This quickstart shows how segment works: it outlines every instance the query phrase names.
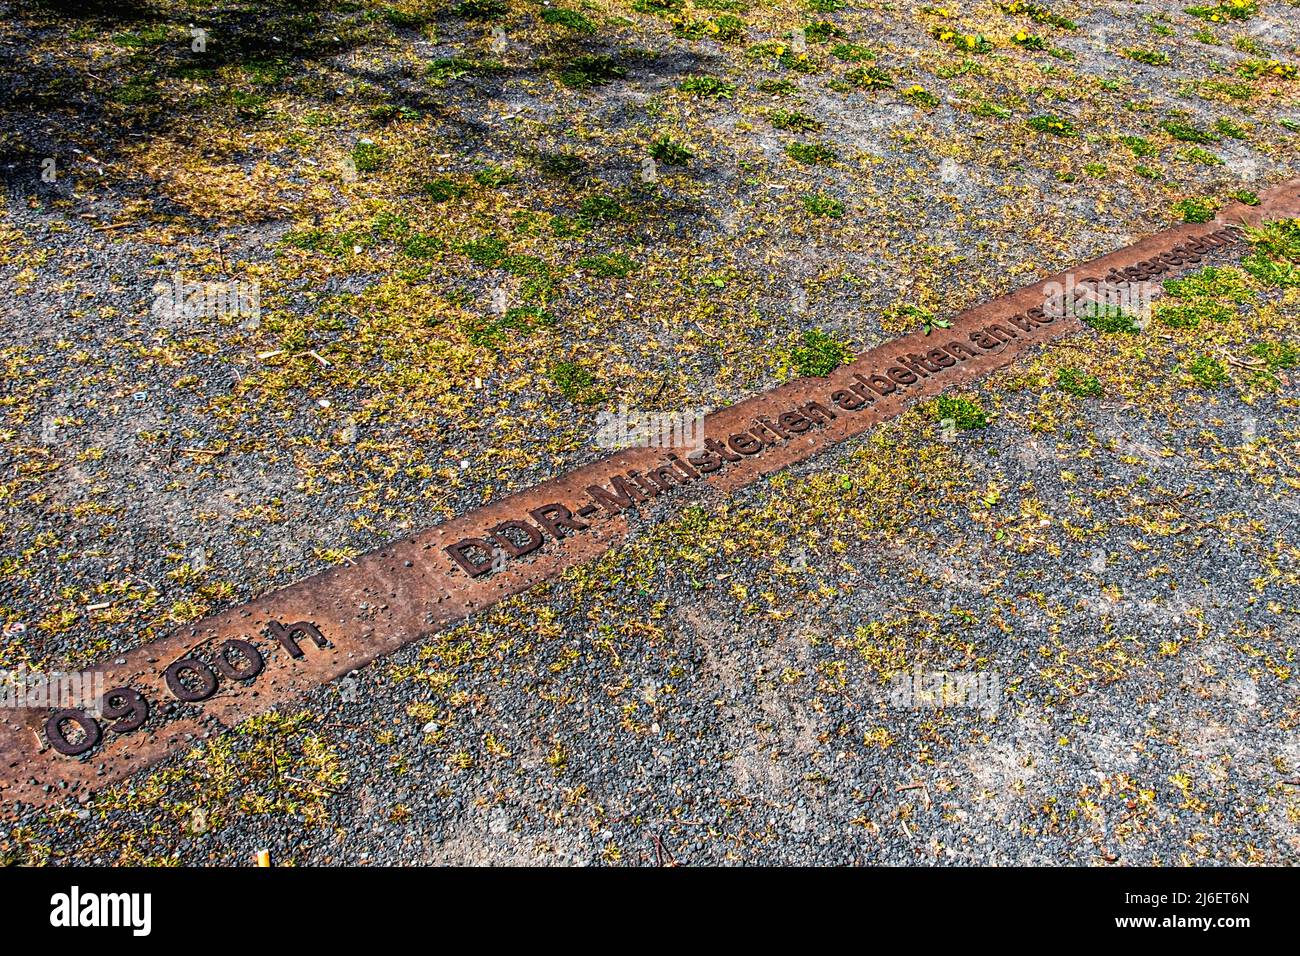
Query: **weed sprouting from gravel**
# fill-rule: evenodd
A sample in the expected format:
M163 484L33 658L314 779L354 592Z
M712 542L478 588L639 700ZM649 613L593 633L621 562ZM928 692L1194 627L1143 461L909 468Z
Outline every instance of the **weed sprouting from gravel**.
M986 429L990 422L988 413L978 401L962 396L942 395L934 401L932 416L938 422L952 421L957 429L962 430Z
M825 376L848 360L851 354L847 346L829 334L816 329L811 329L803 332L801 344L794 347L790 353L791 363L800 376Z
M1068 394L1083 398L1091 398L1100 397L1103 392L1102 384L1097 377L1086 373L1076 368L1064 367L1058 370L1057 379L1057 387Z

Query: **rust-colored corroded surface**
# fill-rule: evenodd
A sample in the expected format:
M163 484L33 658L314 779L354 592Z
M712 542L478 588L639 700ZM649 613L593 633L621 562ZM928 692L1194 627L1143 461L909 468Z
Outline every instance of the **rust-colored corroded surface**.
M0 797L12 802L46 804L119 780L194 741L240 721L464 618L473 612L594 557L624 536L629 525L616 507L596 507L589 486L610 487L610 478L664 467L666 450L630 448L359 558L354 565L329 570L180 629L101 666L111 705L113 688L130 688L148 703L149 714L142 727L129 717L100 716L101 740L85 753L69 757L51 745L46 729L52 710L9 710L0 726ZM870 350L825 379L800 379L706 416L705 435L725 444L730 436L765 429L763 418L777 427L764 433L761 450L741 455L727 450L724 464L707 475L679 465L683 483L702 483L723 491L743 486L899 414L909 404L1002 368L1028 349L1079 328L1077 318L1055 318L1041 312L1051 283L1102 278L1164 255L1164 275L1195 264L1200 237L1228 234L1231 225L1300 214L1300 181L1292 181L1269 191L1258 208L1233 204L1213 224L1177 226L1062 275L1055 276L973 308L930 336L917 332ZM467 563L474 576L445 549L468 538L486 539L502 521L523 522L542 534L542 545L489 571L471 547ZM892 370L906 372L899 359L911 353L923 357L948 343L962 343L944 367L921 365L930 372L885 394L868 389ZM237 680L238 674L224 673L217 653L230 640L249 641L266 662L255 678ZM179 660L196 660L214 671L215 691L198 702L177 699L205 693L190 676L168 683L167 669ZM814 402L834 413L817 424L795 416L804 427L782 427L781 416ZM586 526L552 533L543 517L570 514L573 524ZM250 657L233 654L224 671L245 670ZM868 398L846 398L840 406L831 397L846 390ZM983 331L997 325L993 345Z

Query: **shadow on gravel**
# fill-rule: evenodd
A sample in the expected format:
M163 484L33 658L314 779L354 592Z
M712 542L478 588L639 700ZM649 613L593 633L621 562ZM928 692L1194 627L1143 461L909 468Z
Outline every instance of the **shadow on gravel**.
M384 64L382 59L353 56L368 46L394 48L424 41L420 31L434 26L440 45L481 38L492 22L473 11L497 9L486 0L474 0L468 11L450 4L427 14L406 14L389 8L359 9L351 2L261 2L211 9L195 24L161 4L45 0L17 10L0 33L0 55L11 67L0 76L0 176L11 199L43 201L72 198L75 176L59 176L48 182L41 175L50 157L64 170L77 148L108 167L126 150L160 136L191 144L223 132L277 129L268 104L275 96L292 95L299 113L339 102L372 106L370 120L361 122L358 134L380 126L394 113L438 119L458 148L473 151L485 145L535 162L537 152L523 145L491 141L493 130L462 107L474 95L498 96L516 81L563 75L582 93L589 72L590 88L617 100L618 82L634 74L639 80L674 76L703 68L704 59L690 55L621 54L596 38L549 38L527 66L508 66L462 53L431 56L422 73ZM141 178L113 183L122 197L156 201L151 181Z

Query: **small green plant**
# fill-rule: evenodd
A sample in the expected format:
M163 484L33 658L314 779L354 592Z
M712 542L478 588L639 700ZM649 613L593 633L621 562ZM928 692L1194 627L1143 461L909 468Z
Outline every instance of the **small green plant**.
M1098 303L1090 303L1084 308L1075 312L1076 316L1086 325L1100 332L1115 334L1116 333L1135 334L1141 331L1141 326L1132 315L1117 307Z
M1300 263L1300 218L1289 218L1266 222L1257 228L1247 230L1247 238L1259 252L1270 257Z
M1218 119L1214 125L1215 132L1220 135L1235 139L1244 140L1249 139L1249 130L1227 118L1223 117Z
M504 266L508 256L506 243L500 238L493 236L486 236L480 238L464 241L459 244L457 248L459 252L477 264L487 268L500 268Z
M408 107L391 104L383 104L372 108L369 112L370 118L380 125L387 125L399 119L411 121L419 118L419 112Z
M619 201L612 196L601 194L596 194L585 198L580 204L576 219L586 229L594 228L599 222L612 222L625 221L631 218L629 210Z
M553 217L550 224L552 232L557 238L571 238L582 234L586 228L574 218L560 214Z
M791 363L801 377L824 377L848 360L850 353L848 347L828 334L816 329L809 329L802 334L802 344L794 347L790 353Z
M133 32L124 32L113 35L112 40L118 46L133 49L142 49L161 46L173 37L172 28L166 24L155 24Z
M782 130L801 133L821 131L823 124L808 114L795 110L776 109L769 114L769 119L773 127Z
M1181 155L1188 161L1208 166L1215 166L1224 165L1224 161L1217 155L1197 146L1193 146L1185 149Z
M490 61L481 61L470 58L457 56L434 59L426 68L426 74L441 82L456 80L469 75L486 75L503 70L501 64Z
M1254 344L1249 351L1251 355L1264 361L1268 369L1273 372L1300 367L1300 344L1292 342L1283 342L1268 340Z
M1184 366L1184 371L1196 385L1208 390L1217 389L1228 383L1229 375L1226 367L1223 363L1208 355L1202 355L1189 360Z
M891 88L895 85L889 73L877 66L863 66L849 70L844 75L844 80L851 85L860 89L869 90Z
M548 24L561 26L578 33L589 34L595 34L597 29L595 23L583 14L576 11L559 8L550 8L542 11L541 16L542 21Z
M486 188L499 188L516 182L516 177L509 171L497 166L488 166L476 171L473 175L475 182Z
M859 62L875 58L875 53L867 47L860 44L847 42L835 44L830 50L831 55L843 61L850 62Z
M535 157L535 163L539 172L548 178L557 179L577 179L586 168L586 163L580 155L570 152L540 154Z
M735 84L731 83L710 75L696 75L686 78L678 87L679 91L701 98L732 98L736 90Z
M477 318L467 323L463 328L467 338L474 345L491 347L506 337L511 332L527 334L537 329L554 326L556 320L554 316L538 306L529 304L512 308L496 319Z
M953 60L937 65L934 70L934 75L940 79L951 79L972 73L983 74L983 68L974 60L968 57L964 57L959 60ZM1050 72L1050 67L1046 69Z
M800 52L784 41L772 39L759 42L749 47L745 54L747 58L760 61L766 61L771 64L785 69L803 73L813 72L816 67L806 52Z
M1015 45L1023 49L1034 51L1041 51L1046 50L1048 45L1046 41L1041 37L1024 30L1019 30L1011 38L1011 42Z
M731 42L743 40L746 35L745 21L735 15L726 14L701 20L680 18L675 21L674 32L681 36L694 40L711 39L721 42Z
M1213 23L1224 23L1234 20L1245 20L1255 15L1258 9L1255 0L1222 0L1218 4L1204 5L1199 5L1186 8L1184 12L1191 16Z
M587 89L602 85L626 76L627 71L610 56L603 54L581 54L557 63L556 76L562 84L574 89Z
M1174 30L1165 22L1168 18L1161 14L1144 17L1150 28L1151 32L1157 36L1165 37L1174 35Z
M1256 252L1242 259L1242 268L1261 283L1287 288L1291 288L1300 285L1300 270L1292 263L1273 260Z
M1187 223L1203 223L1211 221L1217 213L1217 203L1209 197L1194 197L1176 201L1172 206L1174 213Z
M414 13L390 6L381 8L378 12L384 21L397 29L421 29L428 21L427 16L422 13Z
M793 142L786 145L785 152L798 162L806 164L818 164L831 162L837 159L837 154L829 145L817 143Z
M1237 73L1250 79L1273 79L1292 80L1296 78L1300 70L1296 65L1275 60L1248 60L1237 64Z
M273 57L249 61L242 64L241 69L251 84L262 86L275 86L293 74L294 68L290 61L283 57Z
M420 189L435 202L443 202L460 197L467 192L468 188L449 177L443 176L425 183Z
M829 218L841 218L844 214L846 206L839 200L821 193L810 192L805 194L801 198L805 209L813 216Z
M680 10L683 5L683 0L634 0L632 7L638 12L662 16L668 16Z
M1256 40L1248 36L1243 35L1239 35L1233 38L1232 43L1233 48L1241 52L1251 54L1257 56L1263 56L1266 52L1265 48Z
M1130 48L1124 51L1126 57L1142 64L1154 66L1169 66L1172 61L1169 55L1161 51L1139 48Z
M1058 388L1068 394L1082 398L1091 398L1100 397L1103 393L1103 388L1098 378L1073 367L1063 367L1058 370L1056 383Z
M983 100L970 109L973 114L980 117L989 118L1007 119L1013 115L1013 111L1009 108L988 100Z
M903 304L892 308L890 312L899 319L914 319L918 321L927 336L937 329L946 329L951 327L951 321L936 318L930 310L914 304Z
M988 427L990 420L987 412L978 401L960 396L940 395L933 405L932 416L939 422L951 421L957 429L964 430L982 429Z
M999 7L1005 14L1025 16L1036 23L1053 26L1061 29L1072 30L1077 29L1077 24L1073 21L1052 12L1049 8L1029 0L1007 0L1007 2L1000 3Z
M507 6L504 0L462 0L455 8L456 13L468 19L483 20L491 20L504 15L507 11Z
M822 20L807 23L802 29L806 40L812 42L823 43L835 38L843 36L843 31L835 24L829 21Z
M263 95L256 94L241 90L229 90L226 95L228 101L240 115L255 118L260 118L266 115L269 111L267 104L269 98Z
M592 404L603 399L603 392L595 387L595 375L575 362L566 360L553 363L548 370L549 377L565 397L572 402L579 404Z
M1253 277L1264 283L1288 288L1300 285L1300 269L1296 268L1300 260L1300 219L1284 219L1264 223L1260 227L1247 230L1247 237L1255 250L1243 259L1242 268Z
M1219 142L1219 136L1205 131L1186 121L1177 119L1170 119L1160 122L1159 128L1176 140L1193 143L1207 144Z
M902 91L903 98L914 105L926 109L931 109L939 105L940 100L938 96L926 90L919 85L913 85Z
M410 233L410 221L405 217L389 210L384 210L375 215L371 222L371 230L374 235L382 239L396 240L404 237Z
M981 34L963 33L946 26L938 26L932 32L932 36L938 40L964 52L983 54L991 52L994 48L994 44Z
M653 141L648 150L651 156L658 162L675 166L685 166L693 157L693 153L666 135L664 135Z
M1203 320L1216 321L1220 322L1229 320L1236 314L1232 308L1215 302L1175 302L1167 301L1159 304L1156 310L1156 318L1165 326L1176 329L1192 329L1200 327Z
M282 240L284 244L295 248L317 252L339 257L351 253L357 246L366 247L373 240L369 234L348 231L333 233L322 229L314 228L303 230L296 230L286 233Z
M135 77L118 84L109 94L111 100L116 103L127 106L140 106L157 102L161 99L161 94L152 77Z
M1251 301L1255 296L1243 272L1233 268L1207 267L1182 278L1166 280L1163 284L1166 294L1183 300L1224 299L1239 304Z
M1259 205L1261 201L1257 193L1249 190L1238 190L1229 194L1230 198L1245 205L1251 206L1255 206Z
M1251 355L1258 359L1264 359L1264 363L1270 372L1278 372L1288 368L1300 368L1300 343L1292 342L1280 342L1268 340L1251 346Z
M635 270L637 264L623 253L611 253L591 256L580 258L577 263L578 267L601 277L625 277Z
M384 158L384 151L377 145L370 142L363 141L355 144L351 153L351 159L357 172L372 172L377 170L382 166Z
M1235 100L1249 100L1255 96L1255 89L1248 83L1241 83L1218 80L1204 80L1199 85L1200 91L1208 98L1219 96Z
M1038 132L1068 138L1079 136L1078 132L1072 123L1067 119L1050 114L1044 114L1030 118L1025 125Z
M404 254L412 258L423 259L435 258L438 254L445 249L446 243L441 237L421 233L417 233L408 237L402 247Z

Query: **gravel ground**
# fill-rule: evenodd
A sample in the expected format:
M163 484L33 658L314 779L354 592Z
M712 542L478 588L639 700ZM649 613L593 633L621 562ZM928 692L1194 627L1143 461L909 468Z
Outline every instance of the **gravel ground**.
M19 66L0 80L0 164L7 192L1 223L0 667L75 668L594 458L596 414L622 404L670 410L727 403L807 370L802 335L820 329L847 354L1299 173L1295 8L1278 0L1221 23L1163 4L1053 4L1054 22L1038 7L718 3L537 5L535 3L138 6L114 13L6 5L0 55ZM0 831L0 857L13 862L246 864L263 848L279 863L771 863L1294 864L1300 854L1297 455L1296 233L1280 226L1241 257L1168 288L1141 329L1103 323L989 379L954 407L931 405L742 493L647 514L628 546L78 805L15 812ZM155 302L178 272L189 281L259 283L260 315L186 316ZM981 675L998 707L900 707L889 689L914 670Z

